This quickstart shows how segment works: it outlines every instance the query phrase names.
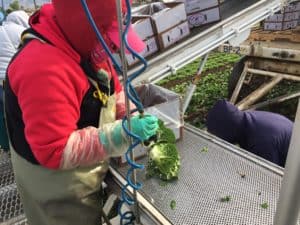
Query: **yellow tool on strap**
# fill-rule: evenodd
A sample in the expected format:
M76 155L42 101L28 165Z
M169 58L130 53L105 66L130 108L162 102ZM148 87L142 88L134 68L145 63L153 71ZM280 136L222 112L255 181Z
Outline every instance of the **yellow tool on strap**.
M107 103L109 96L101 91L97 83L95 85L96 89L93 93L93 97L99 99L103 104L105 107L107 104Z

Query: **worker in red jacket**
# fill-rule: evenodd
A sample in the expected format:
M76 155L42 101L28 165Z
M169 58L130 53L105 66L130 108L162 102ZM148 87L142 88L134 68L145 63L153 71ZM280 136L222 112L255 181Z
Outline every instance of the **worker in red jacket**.
M103 51L102 45L98 41L79 0L53 0L51 4L46 4L30 18L30 29L25 32L22 37L22 47L13 59L8 68L5 86L5 110L12 151L12 161L17 185L25 211L26 216L30 225L84 225L99 224L100 212L101 208L99 190L103 179L108 169L108 161L110 157L120 156L125 153L129 145L129 138L122 128L120 119L124 114L125 110L124 101L124 93L110 59ZM115 0L108 0L104 2L97 0L89 0L88 6L96 24L108 46L113 50L120 46ZM149 114L142 117L134 115L131 119L131 131L145 140L154 135L158 127L157 118ZM134 49L140 53L145 46L132 29L128 29L128 44ZM122 9L126 10L125 4L122 0Z
M274 113L263 111L240 111L236 106L225 100L218 100L216 103L208 113L206 125L209 132L231 143L240 145L240 147L263 158L283 167L285 164L290 142L293 126L293 122L281 115Z

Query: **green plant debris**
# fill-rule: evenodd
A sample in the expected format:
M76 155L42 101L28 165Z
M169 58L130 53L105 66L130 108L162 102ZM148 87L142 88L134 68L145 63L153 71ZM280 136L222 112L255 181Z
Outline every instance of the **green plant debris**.
M220 198L220 202L229 202L231 200L231 196L228 195Z
M162 181L158 184L162 187L168 186L167 185L168 183L164 181Z
M176 201L174 200L173 199L170 203L170 207L173 211L176 207Z
M208 147L203 147L201 150L201 152L206 152L204 153L208 152Z
M261 204L260 203L261 208L266 209L270 206L267 204L269 203L265 202Z

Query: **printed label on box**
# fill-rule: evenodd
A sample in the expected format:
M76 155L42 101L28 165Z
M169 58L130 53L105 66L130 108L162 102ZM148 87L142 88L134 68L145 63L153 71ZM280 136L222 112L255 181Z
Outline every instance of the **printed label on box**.
M282 30L282 23L271 23L268 22L264 23L264 30Z
M203 11L196 12L188 15L188 20L190 28L196 27L213 22L220 20L220 14L219 7L217 7L215 8Z
M161 34L159 34L159 38L160 40L159 42L161 46L161 48L166 48L170 46L183 38L190 34L190 31L189 26L187 21L183 23L182 23L171 29Z
M296 19L295 21L291 21L280 23L272 23L270 22L264 23L264 30L274 30L272 31L278 30L278 31L282 30L293 29L297 27L298 22Z
M296 21L292 21L284 22L283 25L283 29L285 30L289 29L293 29L297 27L298 23L298 20L294 20Z

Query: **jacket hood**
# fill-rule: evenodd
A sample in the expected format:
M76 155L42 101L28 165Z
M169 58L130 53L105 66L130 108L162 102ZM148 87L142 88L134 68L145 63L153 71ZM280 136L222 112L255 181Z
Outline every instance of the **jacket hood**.
M41 8L40 10L35 13L30 17L29 22L30 26L44 38L54 46L60 49L71 57L77 62L80 63L80 56L72 47L57 24L54 9L52 5L53 4L44 4Z
M29 18L28 14L25 11L19 10L15 11L14 11L9 14L8 15L6 19L6 22L11 22L22 26L26 28L29 28Z
M229 142L233 143L237 141L240 135L243 131L244 112L240 111L236 106L225 100L219 100L208 113L207 122L206 120L207 129L209 132Z
M92 20L94 25L101 34L102 37L112 52L116 51L120 46L119 32L117 18L117 6L115 0L107 0L103 1L95 0L90 0L85 2L86 4L79 0L51 0L54 8L57 21L58 24L69 41L79 54L85 59L89 58L96 45L100 44L93 27L89 24ZM143 52L145 45L143 42L131 26L130 25L127 34L127 43L132 49L138 52ZM127 1L124 0L120 1L123 14L123 23L126 19ZM90 20L87 15L88 13L93 18ZM129 2L131 5L131 0Z

